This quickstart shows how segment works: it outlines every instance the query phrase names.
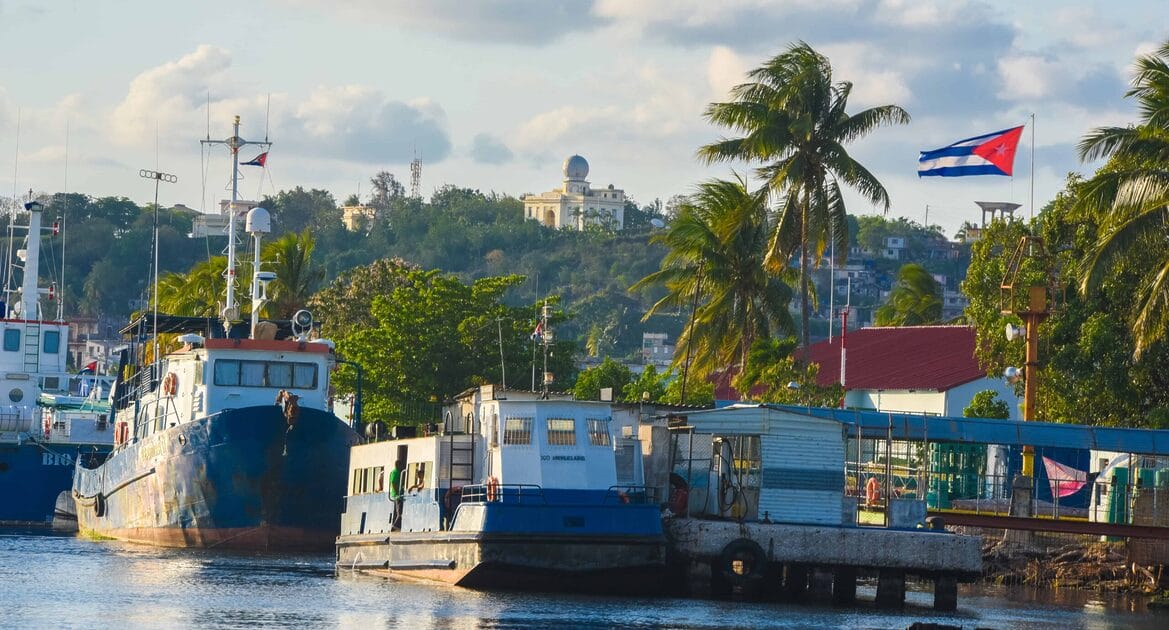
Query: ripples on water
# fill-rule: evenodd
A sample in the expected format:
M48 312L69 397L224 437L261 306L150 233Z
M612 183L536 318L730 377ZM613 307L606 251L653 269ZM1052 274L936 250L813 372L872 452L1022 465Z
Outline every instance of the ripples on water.
M746 628L904 628L916 621L946 623L967 628L1158 628L1169 628L1169 614L1143 612L1143 604L1133 600L1103 600L1094 594L1066 591L1056 594L1016 589L962 588L957 613L940 616L930 609L930 593L910 592L907 610L895 613L876 612L869 601L844 609L820 605L756 604L677 599L629 599L517 593L487 593L344 574L334 577L331 555L254 555L167 549L0 529L0 628L70 627L75 628L298 627L493 629L528 628ZM859 588L861 598L872 598L873 588Z

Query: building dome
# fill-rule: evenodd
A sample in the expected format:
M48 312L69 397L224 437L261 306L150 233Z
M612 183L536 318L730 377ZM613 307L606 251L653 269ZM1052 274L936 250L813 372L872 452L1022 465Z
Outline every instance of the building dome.
M563 165L563 171L566 179L575 180L583 180L588 176L589 168L587 161L581 155L572 155L566 159Z

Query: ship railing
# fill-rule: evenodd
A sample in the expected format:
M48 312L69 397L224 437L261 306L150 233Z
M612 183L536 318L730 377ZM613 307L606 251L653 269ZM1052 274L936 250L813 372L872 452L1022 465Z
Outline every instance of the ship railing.
M649 504L654 505L659 504L658 489L654 487L630 485L615 485L609 487L602 501L602 505L644 505Z
M491 503L539 505L548 505L542 487L535 484L473 484L464 486L463 485L461 503Z

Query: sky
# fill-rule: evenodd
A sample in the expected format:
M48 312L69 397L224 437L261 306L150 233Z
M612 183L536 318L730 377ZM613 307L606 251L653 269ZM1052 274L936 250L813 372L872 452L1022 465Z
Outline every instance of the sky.
M1030 209L1031 160L1034 155L1034 200L1039 209L1060 190L1069 171L1092 172L1076 158L1075 143L1093 127L1126 124L1137 118L1132 102L1124 97L1134 59L1169 41L1169 4L1162 0L1096 1L752 0L266 0L166 3L131 0L0 0L0 197L61 190L151 202L154 182L139 177L140 168L177 174L179 183L161 185L160 204L212 209L227 195L230 160L224 147L200 148L199 139L229 137L233 114L242 117L241 137L273 142L266 171L245 166L240 196L253 198L298 186L330 190L340 202L353 193L368 199L371 175L386 169L408 185L410 160L421 157L423 196L446 184L514 195L544 192L560 184L563 159L575 153L588 158L593 187L616 185L642 205L691 192L703 180L751 170L748 164L704 165L694 158L696 149L731 132L708 124L701 114L708 103L727 100L729 88L744 81L748 70L803 40L830 59L835 80L852 82L850 111L893 103L910 112L911 124L879 129L848 146L851 154L881 179L892 198L888 216L940 225L951 237L963 221L982 219L974 201L1011 201ZM917 152L1026 122L1013 177L917 178ZM852 214L881 212L857 196L847 198ZM245 147L243 160L259 152Z

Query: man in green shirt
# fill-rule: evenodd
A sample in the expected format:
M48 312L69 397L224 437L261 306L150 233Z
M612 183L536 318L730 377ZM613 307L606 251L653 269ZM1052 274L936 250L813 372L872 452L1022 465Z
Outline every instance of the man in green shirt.
M405 463L398 459L395 463L389 475L389 498L393 501L394 507L394 511L392 518L391 531L400 530L401 522L401 515L403 504L402 498L401 479Z

